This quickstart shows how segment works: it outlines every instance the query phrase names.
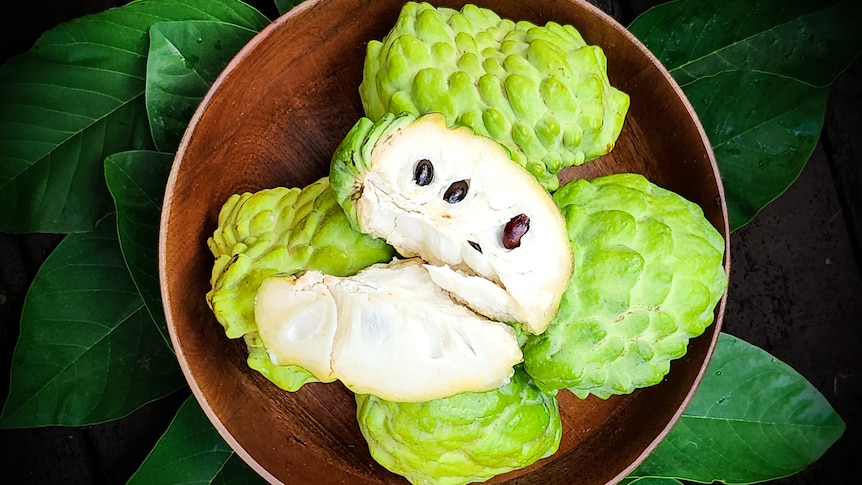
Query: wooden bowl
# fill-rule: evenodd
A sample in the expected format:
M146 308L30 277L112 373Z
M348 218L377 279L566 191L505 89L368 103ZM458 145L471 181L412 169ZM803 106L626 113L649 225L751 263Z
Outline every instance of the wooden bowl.
M200 104L179 148L165 194L160 237L160 275L164 305L174 348L192 391L213 424L236 452L261 475L272 483L407 483L373 461L356 422L354 396L339 384L308 384L295 393L283 392L246 365L247 350L241 340L228 340L205 302L213 260L205 242L215 229L218 210L231 194L279 186L301 187L326 174L332 151L363 112L358 94L366 42L381 38L392 28L403 0L323 0L305 2L264 29L229 64ZM729 233L723 192L711 147L693 111L678 86L649 51L613 19L583 0L553 0L526 2L483 0L474 3L493 9L504 18L544 23L551 20L574 25L590 44L602 46L608 58L610 82L631 96L631 108L615 149L608 156L564 173L563 180L627 171L641 173L654 182L698 203L726 239ZM525 469L498 476L491 483L614 484L636 468L673 426L698 384L719 333L725 305L723 298L716 311L716 321L704 335L693 340L685 357L673 363L670 373L662 384L605 400L593 398L579 400L565 391L559 393L564 433L558 453ZM437 5L461 8L463 1L443 0Z

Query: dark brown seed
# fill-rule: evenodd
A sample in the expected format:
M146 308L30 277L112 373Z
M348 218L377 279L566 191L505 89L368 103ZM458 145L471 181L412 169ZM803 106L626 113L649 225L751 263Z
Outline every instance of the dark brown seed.
M468 239L468 243L472 246L471 247L480 253L483 253L481 246L477 243L473 241L469 241Z
M426 186L432 182L434 173L434 168L431 162L426 159L421 159L417 164L414 171L414 182L420 186Z
M522 213L512 218L506 225L503 232L502 239L503 246L507 249L513 249L520 246L521 239L528 231L530 227L530 221L529 217Z
M447 203L452 204L457 203L463 200L467 194L469 187L467 180L460 180L452 183L444 194L443 198Z

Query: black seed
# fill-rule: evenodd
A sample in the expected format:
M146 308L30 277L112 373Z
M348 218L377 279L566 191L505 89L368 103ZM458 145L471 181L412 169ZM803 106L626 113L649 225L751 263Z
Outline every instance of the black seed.
M506 225L503 232L502 239L503 246L507 249L513 249L519 247L521 239L528 231L530 227L530 221L529 217L522 213L512 218Z
M421 159L417 164L414 171L414 182L420 186L426 186L432 182L434 173L434 168L431 162L426 159Z
M469 187L467 180L461 180L451 184L442 198L448 203L452 204L457 203L463 200L467 194Z
M480 253L483 253L481 246L477 243L473 241L469 241L468 239L468 242L471 246L472 247Z

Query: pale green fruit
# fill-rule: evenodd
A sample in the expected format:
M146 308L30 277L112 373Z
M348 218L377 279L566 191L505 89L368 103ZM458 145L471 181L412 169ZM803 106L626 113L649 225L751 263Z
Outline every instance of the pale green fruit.
M497 388L509 382L514 366L523 360L515 331L507 325L484 318L454 301L450 295L435 284L422 260L413 258L372 265L351 276L337 277L310 270L299 275L267 278L261 285L256 298L255 313L260 338L271 360L280 365L299 365L322 381L340 380L347 388L357 393L370 394L392 401L411 402L443 398L469 391L485 391Z
M219 214L218 225L207 243L215 259L207 300L217 319L224 327L228 338L237 338L256 329L254 318L254 298L261 280L278 273L291 274L307 269L317 269L331 275L349 275L374 263L388 261L395 252L383 240L353 230L343 211L336 200L328 179L325 177L301 189L281 187L263 190L253 193L234 194L224 204Z
M714 309L727 288L728 279L723 262L726 241L704 216L700 207L675 193L659 187L637 174L616 174L595 179L571 181L553 195L564 214L575 260L575 270L564 294L558 313L546 332L539 336L529 338L524 348L525 367L539 386L549 392L566 387L581 398L590 393L603 398L659 383L669 371L670 362L685 355L689 340L703 333L714 320Z
M402 9L395 25L381 41L373 40L368 43L363 78L359 91L366 115L375 121L385 113L443 113L449 125L469 126L476 133L492 137L506 147L512 159L528 169L550 191L560 186L556 174L564 168L584 163L609 152L619 136L629 105L629 96L611 85L607 73L607 60L601 47L587 44L574 26L550 22L542 27L525 21L516 22L501 18L491 10L466 4L461 11L445 8L436 8L426 3L407 2Z
M572 258L562 214L547 191L522 167L510 160L501 145L488 137L474 134L466 127L448 128L442 115L434 113L417 117L407 113L400 115L386 114L373 124L368 118L361 118L334 153L330 171L330 178L338 200L357 230L383 238L405 257L419 257L429 263L428 269L435 282L475 311L497 321L518 322L531 333L541 333L553 318L572 269Z
M557 400L536 388L522 369L518 368L509 384L495 390L481 393L464 393L449 398L415 403L397 403L366 395L356 395L358 423L374 459L389 470L406 478L415 485L457 485L487 480L496 475L525 467L556 452L560 442L562 429Z
M220 210L218 224L207 244L215 259L206 300L228 337L235 338L256 334L257 326L254 317L254 299L260 284L265 278L278 274L291 274L311 268L338 275L349 275L371 264L390 260L395 251L382 240L353 230L343 211L336 201L328 179L325 177L301 189L282 187L231 195ZM249 365L283 388L294 390L312 376L299 366L274 367L261 360L262 354L256 339L246 338L249 349Z

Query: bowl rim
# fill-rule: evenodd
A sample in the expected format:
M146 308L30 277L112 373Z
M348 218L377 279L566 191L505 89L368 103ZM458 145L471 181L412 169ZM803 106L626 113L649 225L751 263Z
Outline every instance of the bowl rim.
M169 211L165 210L172 202L172 197L179 173L180 163L191 141L195 128L203 116L211 100L226 81L250 53L267 40L271 32L280 28L294 17L326 0L306 0L278 17L251 38L231 59L206 92L194 112L178 146L166 184L159 227L159 248L158 252L160 292L166 317L169 336L183 374L194 397L207 417L219 434L245 462L268 482L274 484L282 483L239 443L222 422L206 398L198 382L193 378L189 362L182 348L173 319L171 300L168 296L166 253L167 232L169 223Z
M266 42L272 32L281 28L306 11L326 2L326 0L305 0L273 20L240 49L218 75L207 91L194 112L178 146L166 184L159 225L158 270L161 297L171 343L185 378L194 397L219 434L240 457L269 483L278 484L283 483L264 467L237 440L221 421L192 375L187 355L183 352L174 322L171 300L168 296L166 253L167 234L170 218L168 209L172 206L174 189L178 179L182 160L197 126L220 87L258 46ZM731 268L730 240L731 234L725 193L714 151L700 120L682 89L658 58L633 34L609 14L586 0L563 0L578 5L610 26L654 65L683 104L703 144L717 189L719 199L722 227L717 227L724 239L724 269L729 279ZM726 289L714 310L715 319L709 328L711 335L704 358L687 393L665 426L644 449L637 458L607 483L614 484L624 479L642 463L667 436L678 421L697 390L705 374L723 325L728 296Z
M719 200L721 216L721 227L717 228L722 234L724 241L724 257L723 264L727 278L730 279L731 265L730 240L731 235L726 197L722 180L713 148L699 117L681 87L654 53L631 32L603 10L585 0L566 0L581 4L596 15L602 17L628 41L639 50L642 55L652 62L683 104L697 131L706 152L715 182ZM678 407L662 430L633 462L619 473L608 485L619 483L644 462L666 437L677 423L695 394L705 374L715 349L723 324L729 291L726 289L714 310L715 319L709 328L712 333L705 357L688 391Z

